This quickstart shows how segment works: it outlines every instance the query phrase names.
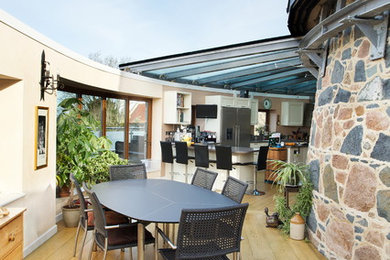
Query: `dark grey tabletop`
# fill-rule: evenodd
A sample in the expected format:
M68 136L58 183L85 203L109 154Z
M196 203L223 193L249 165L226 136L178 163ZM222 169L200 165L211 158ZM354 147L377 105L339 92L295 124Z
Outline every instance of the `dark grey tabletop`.
M161 179L147 179L145 180L127 180L107 182L95 185L92 189L96 194L103 205L113 210L130 217L139 220L162 223L179 223L182 208L183 209L190 209L207 208L231 206L238 203L218 193L192 185L179 182Z

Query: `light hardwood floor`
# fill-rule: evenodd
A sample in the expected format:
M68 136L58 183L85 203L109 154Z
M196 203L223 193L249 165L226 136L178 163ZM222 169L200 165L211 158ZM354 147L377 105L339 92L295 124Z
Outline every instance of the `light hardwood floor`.
M241 244L241 259L245 260L260 259L286 259L290 260L301 259L325 259L313 246L310 242L300 241L295 241L282 234L279 230L265 227L265 219L264 208L267 207L273 212L273 197L275 193L275 188L268 184L265 184L266 195L260 196L245 195L243 202L248 202L250 205L246 215L243 231L242 235L244 239ZM64 227L63 222L58 222L58 233L50 239L26 258L28 260L59 259L78 259L73 257L74 239L75 238L76 228L68 228ZM107 256L107 259L130 259L129 249L126 249L124 253L119 250L110 251ZM87 260L89 250L91 246L91 235L88 234L87 241L84 250L82 258ZM153 254L154 250L153 245L147 245L145 252L145 259L154 259ZM102 251L93 252L93 259L102 259L103 256ZM132 248L133 259L136 259L136 248ZM154 224L148 226L148 229L153 230Z

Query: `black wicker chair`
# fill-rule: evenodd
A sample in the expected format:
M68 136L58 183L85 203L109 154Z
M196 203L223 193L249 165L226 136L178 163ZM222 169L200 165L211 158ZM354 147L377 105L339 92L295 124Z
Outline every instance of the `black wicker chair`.
M147 177L146 168L144 164L135 164L133 165L114 165L110 166L109 170L110 174L110 180L113 181L117 180L134 179L146 179Z
M107 251L112 250L119 249L130 248L130 254L132 259L132 252L131 248L137 246L137 223L132 223L113 225L107 225L106 219L104 213L104 211L95 193L91 192L91 198L92 206L94 214L94 225L93 242L89 254L89 260L92 256L92 250L96 245L104 251L104 255L103 259L106 259ZM145 244L149 244L154 243L154 238L150 232L145 229Z
M156 233L161 235L171 248L158 249L163 258L167 260L176 259L230 259L225 255L231 253L236 254L240 252L240 245L242 228L248 204L240 204L229 207L208 209L186 209L182 210L177 239L177 246L174 245L165 234L156 226ZM158 248L157 239L154 247Z
M197 168L193 177L192 180L191 184L194 185L210 190L211 190L215 181L217 177L218 173L214 172L199 168Z
M230 176L229 176L226 181L222 191L221 194L237 202L237 203L241 203L244 195L248 186L248 184Z
M77 193L79 199L80 209L80 219L77 230L75 240L74 254L73 255L75 258L77 249L78 237L81 229L83 229L84 233L80 250L79 259L82 259L82 254L87 234L88 231L92 231L94 228L93 221L94 217L93 214L92 209L88 209L88 205L86 199L83 194L81 190L79 182L75 178L73 174L70 174L70 180L74 183ZM105 215L107 219L108 225L117 224L122 224L130 222L127 217L123 215L113 211L104 211ZM83 186L87 186L84 184L83 182Z

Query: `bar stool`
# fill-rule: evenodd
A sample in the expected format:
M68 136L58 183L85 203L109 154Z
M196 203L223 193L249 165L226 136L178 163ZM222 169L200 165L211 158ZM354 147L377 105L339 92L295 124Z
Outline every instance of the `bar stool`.
M258 156L255 174L254 177L254 186L253 195L263 195L266 193L263 191L259 191L256 189L257 183L257 172L262 170L266 170L266 164L269 147L267 146L261 146L259 152L258 151Z
M184 172L185 178L185 183L188 183L188 160L190 159L194 159L194 157L190 156L188 156L188 149L187 142L175 142L176 154L176 163L185 165L185 174Z
M173 160L174 158L172 148L172 143L170 142L164 141L160 141L161 153L162 158L162 162L171 164L171 170L170 172L171 176L172 181L173 179L173 173L174 175L173 168Z
M227 179L230 175L230 171L234 168L231 166L236 165L241 165L241 163L232 163L232 150L231 146L227 146L217 145L216 147L215 145L216 153L216 168L219 169L223 170L227 170Z
M195 156L195 165L196 167L209 168L209 162L214 163L217 161L213 160L210 160L209 158L209 154L208 145L195 144L194 146Z

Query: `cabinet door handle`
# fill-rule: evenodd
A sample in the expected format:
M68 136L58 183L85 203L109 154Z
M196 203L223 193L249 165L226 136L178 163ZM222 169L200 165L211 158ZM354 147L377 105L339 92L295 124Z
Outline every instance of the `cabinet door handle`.
M15 241L15 237L16 237L15 233L10 233L8 237L8 241L11 242Z

